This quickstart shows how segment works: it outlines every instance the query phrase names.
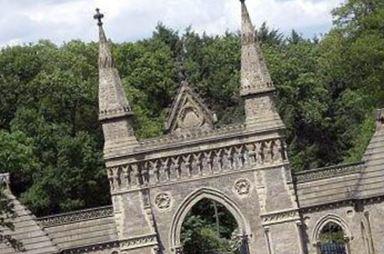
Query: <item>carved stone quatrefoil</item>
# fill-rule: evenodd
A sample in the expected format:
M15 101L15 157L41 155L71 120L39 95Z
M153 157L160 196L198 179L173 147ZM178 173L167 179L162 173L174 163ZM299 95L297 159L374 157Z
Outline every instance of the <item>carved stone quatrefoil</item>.
M250 186L250 182L246 179L240 179L235 182L234 187L237 193L238 194L242 196L245 195L249 194L251 185Z
M157 195L155 199L155 204L160 210L164 210L169 208L171 204L171 198L170 194L166 193L161 193Z

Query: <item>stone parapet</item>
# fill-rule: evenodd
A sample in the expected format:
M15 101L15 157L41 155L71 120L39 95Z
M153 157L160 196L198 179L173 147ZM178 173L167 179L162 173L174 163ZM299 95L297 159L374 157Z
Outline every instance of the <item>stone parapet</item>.
M62 250L60 253L63 254L75 254L94 253L104 253L102 252L109 253L114 253L118 251L119 249L119 242L117 241L112 241L114 242L109 242L101 243L94 245L80 247Z
M294 173L294 176L295 182L300 183L319 180L321 179L332 178L339 176L343 176L357 173L362 172L365 166L364 163L360 162L359 163L345 164L338 165L329 167L327 167L316 169L300 172Z
M107 217L113 217L113 210L112 206L105 206L91 209L83 210L51 216L42 217L37 219L40 225L45 228L74 223L82 221L85 221Z
M147 235L137 236L132 238L121 240L120 241L120 247L122 251L130 250L139 248L150 247L154 247L158 245L157 236L157 234L149 234L151 235Z
M179 133L177 134L173 133L155 138L140 140L137 145L126 147L127 148L121 147L119 151L114 153L104 155L107 165L113 164L113 161L125 157L141 156L143 154L147 154L156 151L183 148L189 146L194 146L203 145L221 142L232 139L238 139L236 138L246 139L247 137L266 136L272 133L283 132L284 126L268 124L272 126L265 127L253 128L248 127L244 124L235 124L233 125L229 125L221 128L209 129L197 129L184 133Z
M232 124L234 125L223 126L225 127L214 129L196 129L195 131L184 134L183 133L177 134L172 134L161 137L143 140L139 142L142 147L145 147L149 145L168 144L176 143L190 140L199 139L206 137L214 137L223 135L228 134L245 131L246 127L244 124Z
M209 176L216 176L242 170L251 169L256 167L265 168L272 167L284 163L287 159L284 141L280 138L274 138L245 143L235 144L227 146L208 149L206 150L201 149L196 152L183 153L170 156L161 156L157 158L138 161L108 168L108 175L112 193L116 192L141 189L164 184L186 180L200 179Z

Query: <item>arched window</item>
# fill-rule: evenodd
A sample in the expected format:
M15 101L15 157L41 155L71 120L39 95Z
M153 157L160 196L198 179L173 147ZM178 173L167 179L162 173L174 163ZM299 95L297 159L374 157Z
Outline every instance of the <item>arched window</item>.
M319 235L318 243L319 253L322 254L348 254L347 249L347 245L348 243L345 236L345 233L340 225L332 221L327 223L321 228L321 231Z
M246 244L242 236L235 218L221 203L207 198L204 198L195 204L190 210L183 222L181 233L181 240L183 247L183 254L228 254L241 254L246 253L244 245Z

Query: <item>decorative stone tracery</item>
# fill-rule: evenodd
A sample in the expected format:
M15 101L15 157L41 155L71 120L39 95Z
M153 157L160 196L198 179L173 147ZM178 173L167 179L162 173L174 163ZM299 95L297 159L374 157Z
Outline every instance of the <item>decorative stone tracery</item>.
M166 210L166 209L170 208L171 204L171 198L170 194L166 193L159 193L155 198L155 205L156 205L158 209L162 210Z
M285 211L281 211L272 213L264 214L261 215L262 221L263 226L267 226L275 224L287 222L292 221L300 221L299 211L297 210L289 210Z
M60 215L61 216L52 216L42 217L38 219L39 224L44 228L51 227L68 224L94 219L96 219L108 217L112 217L113 215L113 208L110 206L104 206L106 207L101 207L92 209L84 210L76 212L72 212Z
M334 166L317 169L300 172L294 174L294 178L297 183L300 183L312 181L328 178L339 176L349 175L352 174L359 173L364 169L365 165L362 163L354 163L350 164L345 164Z
M158 244L157 241L156 235L154 234L152 235L145 235L124 240L120 241L120 247L123 251L126 250L134 249L142 247L154 246Z
M235 190L238 195L243 196L249 194L251 186L250 182L246 179L240 179L235 182L234 187Z
M269 139L246 144L236 145L188 154L184 154L168 157L137 162L109 168L108 173L110 183L112 191L126 190L155 185L186 179L191 179L218 174L225 174L228 172L248 169L254 166L261 166L274 165L282 162L287 159L282 139Z
M177 96L171 108L171 112L168 119L166 123L166 128L169 132L181 135L187 134L188 132L193 131L200 129L213 129L213 125L215 121L215 115L211 113L209 109L205 106L203 102L195 92L191 89L186 81L183 81L180 88Z

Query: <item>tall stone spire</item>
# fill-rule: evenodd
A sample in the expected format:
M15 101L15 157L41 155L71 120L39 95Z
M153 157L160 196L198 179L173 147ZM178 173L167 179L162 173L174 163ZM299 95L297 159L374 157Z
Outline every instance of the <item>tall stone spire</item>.
M246 5L244 0L240 0L241 4L241 15L242 19L241 38L241 81L240 94L244 99L245 103L246 123L250 126L257 126L263 128L279 126L283 125L279 116L276 111L274 103L274 96L275 88L272 81L253 25Z
M245 2L245 0L241 0L242 22L242 35L241 39L242 47L242 54L241 58L242 62L241 69L242 67L241 92L242 95L255 94L275 90L268 70L257 38L255 33L255 29L251 21Z
M105 16L99 12L99 9L96 9L97 14L93 17L98 20L99 34L99 57L98 61L99 69L99 120L101 121L105 140L104 148L104 152L106 155L111 153L120 148L135 145L137 142L131 124L133 113L126 97L118 71L115 67L114 60L111 52L109 43L105 34L103 27L102 18Z

